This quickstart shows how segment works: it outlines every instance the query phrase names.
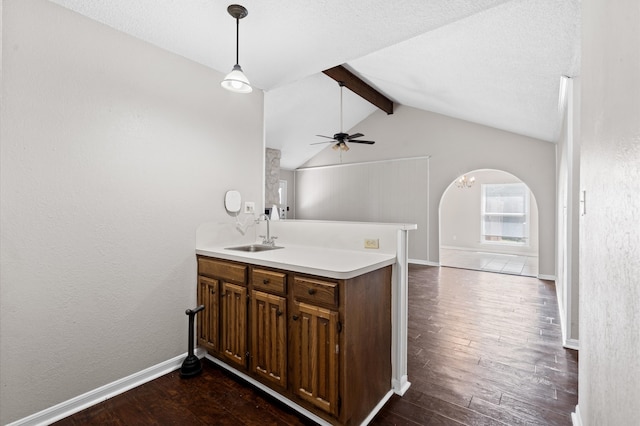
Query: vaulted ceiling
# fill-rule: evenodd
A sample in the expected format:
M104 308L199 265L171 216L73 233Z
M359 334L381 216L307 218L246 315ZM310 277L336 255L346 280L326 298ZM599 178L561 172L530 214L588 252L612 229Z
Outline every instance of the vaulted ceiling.
M323 70L342 64L398 104L438 113L551 142L557 141L562 123L558 108L558 95L561 75L578 76L580 59L580 0L574 0L269 0L241 0L250 13L240 23L240 63L254 88L265 90L265 122L266 146L282 150L281 167L293 169L326 147L312 144L319 141L315 134L333 135L339 128L339 88L335 81L322 74ZM230 0L112 0L108 1L50 0L95 20L226 74L235 62L235 21L226 11ZM344 129L349 130L377 108L345 89L344 94Z

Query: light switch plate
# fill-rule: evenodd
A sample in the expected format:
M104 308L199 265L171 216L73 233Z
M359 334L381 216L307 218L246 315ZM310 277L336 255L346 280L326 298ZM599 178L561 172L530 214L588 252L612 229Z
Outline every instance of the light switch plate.
M365 239L364 242L364 248L369 249L379 249L379 239Z

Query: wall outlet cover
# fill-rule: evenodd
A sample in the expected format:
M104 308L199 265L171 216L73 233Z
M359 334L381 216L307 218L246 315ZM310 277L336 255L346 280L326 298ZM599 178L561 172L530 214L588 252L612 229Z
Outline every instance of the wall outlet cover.
M367 249L379 249L379 239L365 239L364 243L364 247Z
M248 214L252 214L255 213L255 204L256 203L247 201L247 202L244 203L244 213Z

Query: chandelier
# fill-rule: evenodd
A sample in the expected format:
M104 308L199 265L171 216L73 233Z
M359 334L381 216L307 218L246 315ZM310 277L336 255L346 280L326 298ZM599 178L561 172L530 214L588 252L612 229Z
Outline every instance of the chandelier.
M475 177L471 177L469 178L465 175L463 175L455 181L457 187L460 188L468 188L472 187L475 181Z

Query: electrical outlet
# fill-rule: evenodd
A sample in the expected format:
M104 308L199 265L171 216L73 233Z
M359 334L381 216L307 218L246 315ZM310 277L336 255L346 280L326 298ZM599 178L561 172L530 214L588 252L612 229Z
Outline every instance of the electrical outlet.
M252 214L255 213L255 203L253 202L246 201L244 204L244 213L248 214Z
M364 242L364 248L369 249L379 249L379 239L365 239Z

